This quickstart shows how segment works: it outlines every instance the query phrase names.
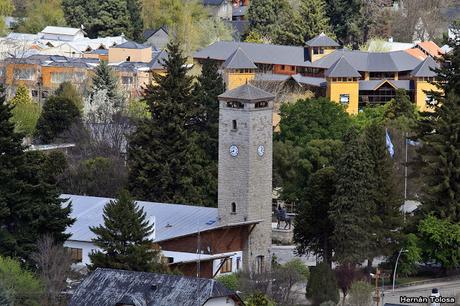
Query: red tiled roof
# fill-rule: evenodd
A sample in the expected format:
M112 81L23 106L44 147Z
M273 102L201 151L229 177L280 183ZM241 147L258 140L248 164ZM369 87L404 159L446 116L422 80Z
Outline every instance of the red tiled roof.
M418 48L413 48L409 49L403 50L407 53L411 55L420 60L424 60L427 56L423 51Z
M417 44L417 47L421 48L424 51L433 57L438 57L442 56L444 52L441 49L437 44L432 41L424 41L426 42L421 42Z

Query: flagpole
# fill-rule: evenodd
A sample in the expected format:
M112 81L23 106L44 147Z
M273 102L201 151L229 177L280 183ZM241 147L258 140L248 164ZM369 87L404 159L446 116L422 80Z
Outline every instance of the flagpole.
M406 221L406 213L405 208L406 210L407 192L407 183L408 169L407 165L408 161L408 142L407 140L408 132L405 132L405 155L404 174L404 207L403 212L404 224Z

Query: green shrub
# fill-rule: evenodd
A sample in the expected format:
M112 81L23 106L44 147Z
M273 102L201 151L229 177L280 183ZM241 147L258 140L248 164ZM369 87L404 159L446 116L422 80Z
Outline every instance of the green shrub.
M349 305L352 306L367 306L372 304L372 294L374 290L373 286L367 282L363 281L357 281L352 284L349 293Z
M263 294L261 293L254 293L256 294L249 295L244 301L245 305L248 306L275 306L275 303L269 298Z
M217 276L216 280L221 283L227 288L233 291L235 291L238 289L239 285L239 281L238 277L235 273L231 273L231 274Z
M311 301L313 305L319 305L324 302L328 301L332 301L338 304L339 298L339 292L335 275L331 269L328 265L324 263L319 263L316 267L312 269L307 286L306 293L307 298Z

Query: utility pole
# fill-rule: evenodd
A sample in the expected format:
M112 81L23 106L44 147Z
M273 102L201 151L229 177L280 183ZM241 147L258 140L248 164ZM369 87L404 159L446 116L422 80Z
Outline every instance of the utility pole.
M407 140L408 132L405 132L404 138L405 148L405 155L404 174L404 198L403 213L403 217L404 225L406 222L406 211L407 191L407 187L408 183L407 179L408 175L408 169L407 165L408 161L408 145Z

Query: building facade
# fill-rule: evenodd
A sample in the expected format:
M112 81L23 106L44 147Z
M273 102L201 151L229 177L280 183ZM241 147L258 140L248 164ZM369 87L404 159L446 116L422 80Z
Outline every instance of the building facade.
M324 34L321 34L306 42L304 47L221 41L213 44L195 53L194 57L195 63L199 64L208 58L219 62L228 89L235 88L243 83L252 81L277 82L287 82L297 85L306 90L310 90L319 96L327 96L332 100L345 106L348 113L356 114L365 107L384 104L394 98L397 89L404 89L420 111L428 110L427 103L431 98L426 91L438 89L431 82L436 76L432 70L440 66L427 51L423 57L405 51L383 52L366 52L355 50L341 49L339 44ZM421 52L420 47L431 45L422 43L414 47Z

